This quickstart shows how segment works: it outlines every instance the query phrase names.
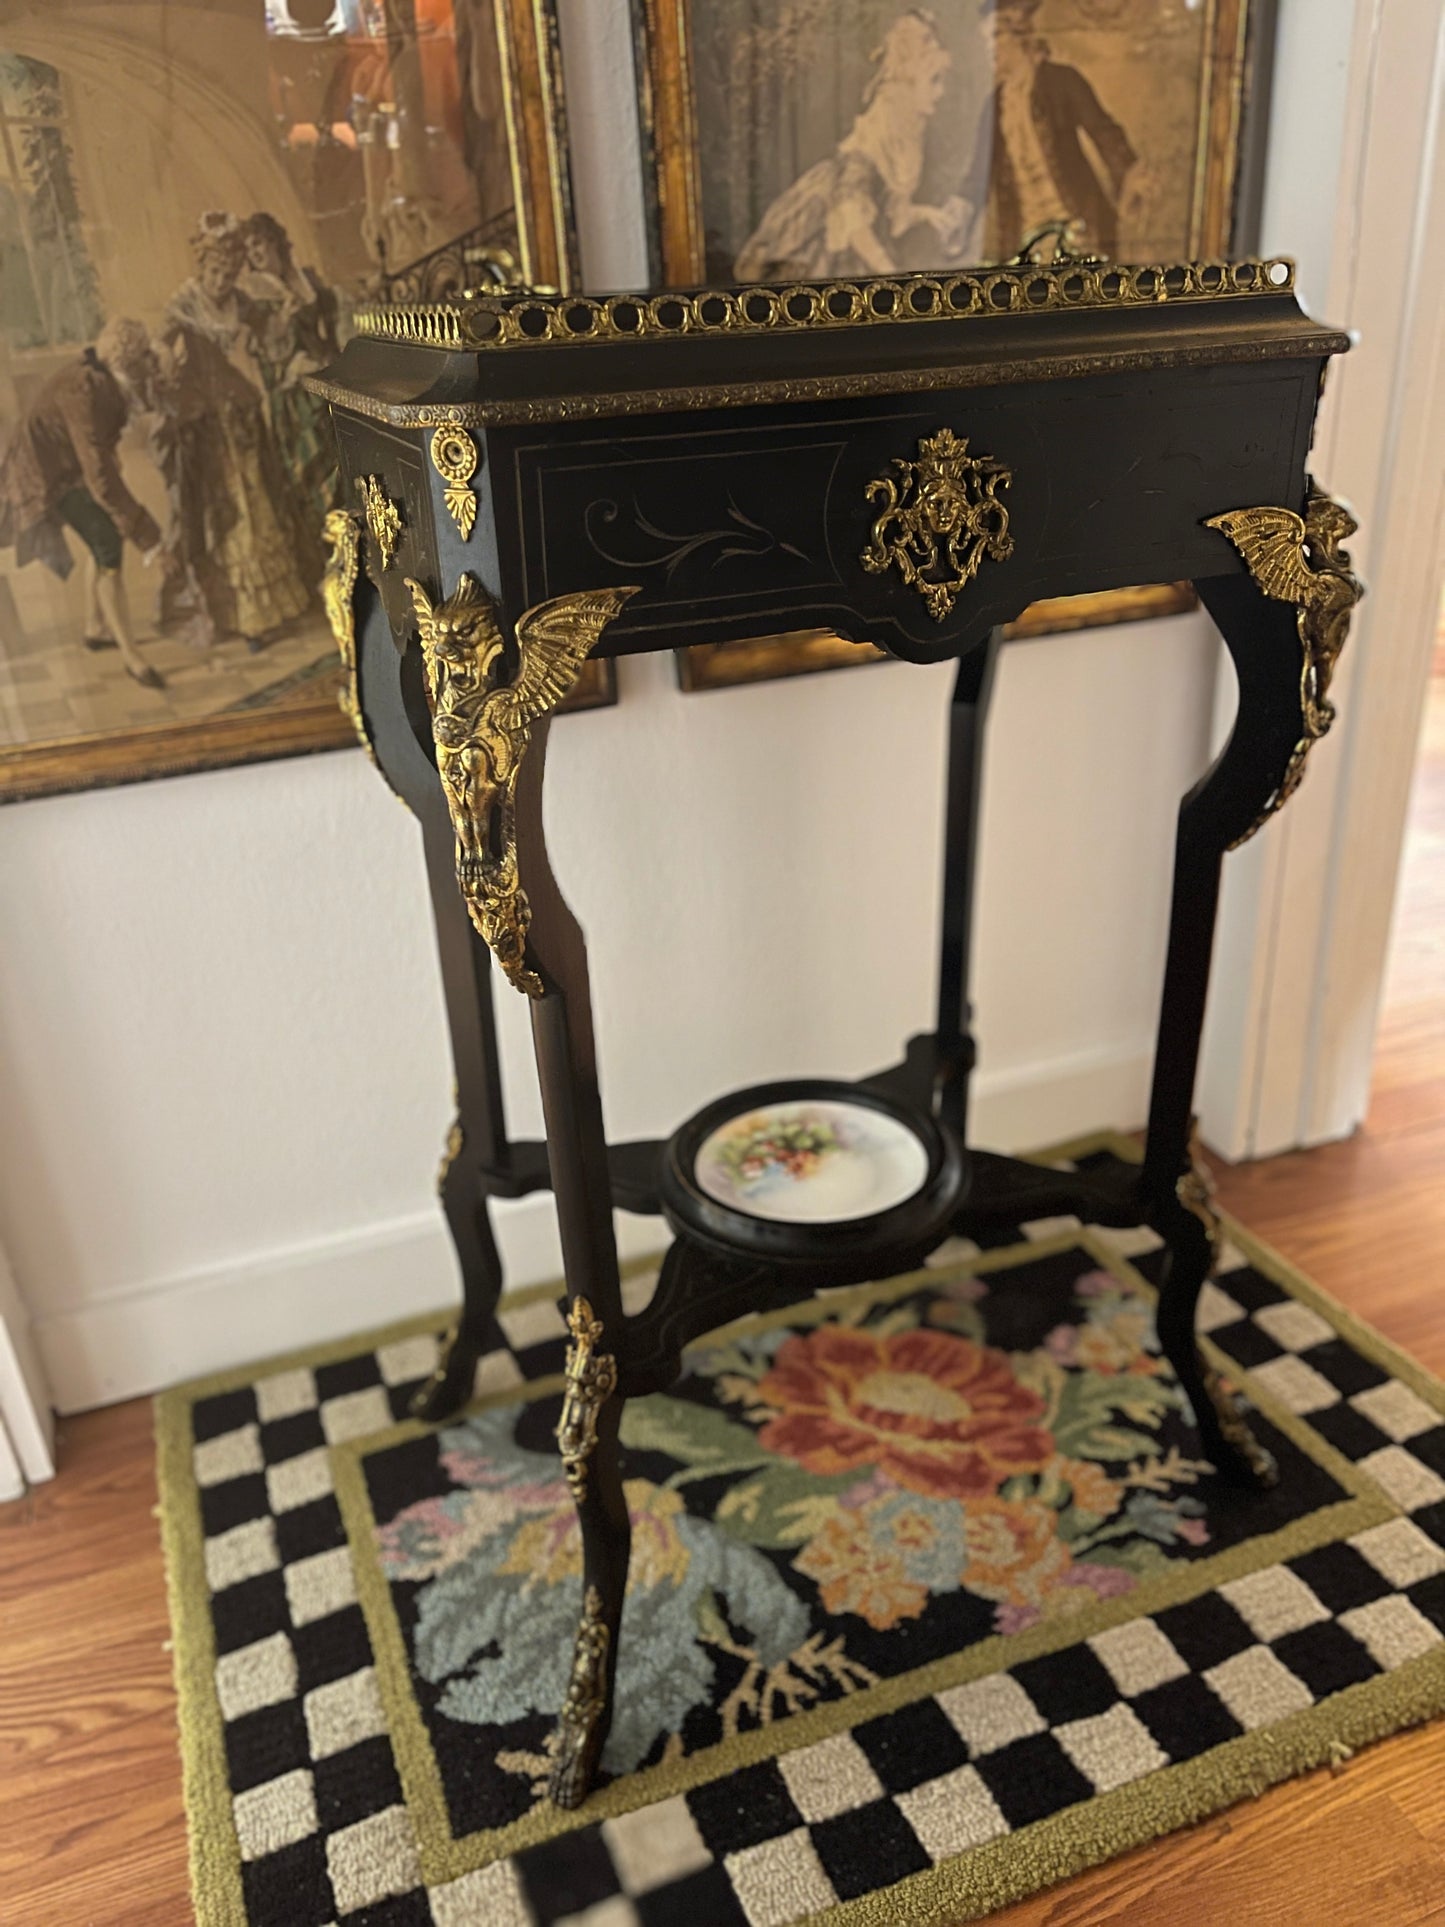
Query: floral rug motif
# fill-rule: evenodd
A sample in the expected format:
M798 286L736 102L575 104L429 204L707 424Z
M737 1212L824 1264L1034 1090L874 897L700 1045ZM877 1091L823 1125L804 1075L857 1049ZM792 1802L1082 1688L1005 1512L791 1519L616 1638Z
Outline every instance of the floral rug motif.
M597 1790L576 1813L556 1810L544 1791L581 1598L580 1537L552 1435L560 1407L564 1328L551 1287L505 1300L466 1415L436 1429L406 1415L435 1358L439 1316L176 1389L158 1401L158 1444L198 1922L219 1927L950 1927L1407 1724L1445 1713L1445 1389L1234 1225L1200 1309L1208 1360L1242 1388L1282 1477L1267 1495L1223 1487L1200 1457L1192 1419L1152 1334L1158 1240L1055 1220L984 1251L955 1243L922 1271L738 1322L691 1347L674 1388L627 1406L622 1434L634 1553L622 1629L616 1715ZM1073 1154L1083 1166L1119 1155L1107 1139Z
M748 1731L869 1689L993 1634L1015 1635L1130 1594L1144 1581L1349 1494L1265 1424L1285 1467L1286 1501L1216 1491L1169 1369L1153 1348L1152 1305L1143 1275L1106 1270L1077 1248L1037 1258L1026 1271L927 1276L912 1289L867 1288L803 1306L693 1348L675 1390L628 1404L621 1434L634 1548L621 1639L617 1710L602 1767L614 1776L677 1761ZM401 1504L385 1449L363 1459L379 1553L457 1832L505 1826L543 1801L554 1717L565 1691L582 1572L580 1530L551 1435L561 1402L494 1405L421 1441L398 1444L408 1493L424 1464L428 1495Z

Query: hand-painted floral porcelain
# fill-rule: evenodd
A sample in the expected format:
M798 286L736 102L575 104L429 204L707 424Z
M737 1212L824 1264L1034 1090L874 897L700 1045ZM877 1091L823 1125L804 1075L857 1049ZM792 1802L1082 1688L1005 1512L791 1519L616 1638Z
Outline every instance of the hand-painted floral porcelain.
M720 1125L702 1142L694 1166L695 1181L708 1196L731 1209L780 1222L836 1223L875 1216L917 1194L928 1175L928 1156L922 1141L899 1120L871 1106L842 1100L802 1099L741 1112Z

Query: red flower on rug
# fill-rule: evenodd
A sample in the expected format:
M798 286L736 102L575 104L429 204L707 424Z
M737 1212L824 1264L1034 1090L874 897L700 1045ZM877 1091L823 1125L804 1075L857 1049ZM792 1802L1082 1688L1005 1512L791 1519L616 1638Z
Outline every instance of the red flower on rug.
M993 1493L1009 1476L1041 1470L1055 1450L1050 1432L1037 1423L1046 1409L1040 1397L1017 1381L1008 1355L951 1333L923 1329L887 1334L832 1325L787 1338L757 1389L758 1401L777 1412L760 1430L760 1444L824 1477L873 1465L904 1487L933 1496L971 1498Z

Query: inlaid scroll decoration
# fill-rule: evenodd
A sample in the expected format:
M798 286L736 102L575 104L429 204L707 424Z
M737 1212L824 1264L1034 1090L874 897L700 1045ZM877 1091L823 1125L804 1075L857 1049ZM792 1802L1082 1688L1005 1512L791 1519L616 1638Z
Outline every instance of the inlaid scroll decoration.
M445 484L444 502L463 540L469 540L477 516L477 497L470 483L479 463L479 452L471 435L459 427L447 426L438 429L432 437L431 452L433 464Z
M611 589L565 595L526 611L516 624L517 668L512 681L499 681L506 649L493 602L473 575L464 572L451 596L436 605L420 582L406 578L417 614L438 766L455 834L458 884L473 923L513 985L534 998L545 994L542 979L525 961L531 907L519 880L515 820L515 787L534 724L570 693L593 646L635 589Z
M866 499L881 507L860 561L871 574L897 568L905 583L917 589L935 620L945 620L960 593L987 558L1002 561L1014 552L1008 509L998 496L1013 480L1008 466L987 455L969 455L968 442L946 427L920 440L917 460L894 457L891 472L866 484Z
M1231 847L1236 848L1248 840L1287 802L1302 781L1309 751L1330 729L1337 714L1327 692L1347 637L1352 611L1364 592L1343 542L1358 529L1350 512L1310 481L1305 516L1277 507L1248 507L1205 519L1206 525L1221 532L1237 550L1256 584L1267 597L1296 605L1296 624L1302 647L1300 698L1303 733L1294 748L1282 780L1250 828Z
M343 682L338 694L338 703L374 764L377 760L360 702L354 600L359 570L361 531L357 519L347 511L334 508L324 519L322 532L329 549L322 585L323 601L330 629L343 664Z
M381 572L387 572L394 563L402 529L402 518L397 505L389 498L379 477L374 474L357 477L357 487Z
M556 1431L556 1435L569 1487L578 1505L586 1499L588 1463L596 1446L598 1414L617 1386L616 1358L597 1349L605 1329L585 1297L574 1298L567 1319L570 1338L566 1362L564 1400Z
M556 1731L555 1756L548 1789L555 1805L568 1810L577 1807L586 1796L591 1781L607 1699L607 1664L612 1634L604 1618L601 1594L594 1585L586 1588L568 1686Z

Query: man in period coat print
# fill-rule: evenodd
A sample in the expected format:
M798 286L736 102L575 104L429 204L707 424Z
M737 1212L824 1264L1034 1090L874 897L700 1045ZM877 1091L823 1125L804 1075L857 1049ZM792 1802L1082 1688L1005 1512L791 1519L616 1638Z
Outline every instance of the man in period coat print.
M984 258L999 261L1012 255L1029 235L1048 222L1060 220L1078 223L1086 251L1114 259L1118 251L1121 203L1138 158L1123 128L1105 109L1087 78L1078 68L1053 61L1048 41L1033 27L1041 0L982 0L979 25L997 77L990 108L983 116L964 199L985 210L982 239Z

